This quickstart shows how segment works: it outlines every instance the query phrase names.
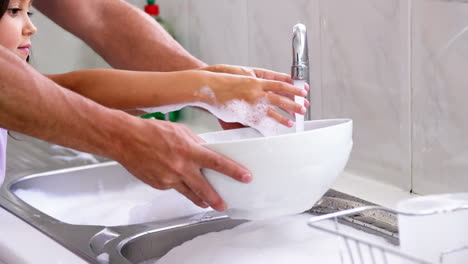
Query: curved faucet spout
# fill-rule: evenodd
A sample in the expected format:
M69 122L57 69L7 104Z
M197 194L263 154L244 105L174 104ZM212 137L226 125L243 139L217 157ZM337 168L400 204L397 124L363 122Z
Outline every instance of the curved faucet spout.
M308 48L307 33L305 25L301 24L296 24L293 29L292 46L293 54L293 58L291 70L291 79L298 81L302 80L309 84L309 61ZM305 117L305 120L310 120L310 106ZM308 94L307 98L310 102L310 94Z
M293 53L293 59L292 66L295 67L308 67L309 65L308 52L307 33L306 28L303 24L298 24L294 26L293 31L292 45ZM300 76L295 76L300 78L302 77Z

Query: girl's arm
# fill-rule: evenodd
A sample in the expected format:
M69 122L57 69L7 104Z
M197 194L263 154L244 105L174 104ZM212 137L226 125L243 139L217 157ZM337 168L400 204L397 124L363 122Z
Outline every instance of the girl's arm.
M266 80L256 78L225 73L217 73L200 70L194 70L175 72L141 72L107 69L95 69L91 70L85 70L55 75L46 76L60 85L78 93L108 107L126 110L138 108L147 108L168 105L202 103L214 107L224 107L233 100L243 101L251 105L262 102L269 108L268 115L286 126L292 126L291 121L275 110L272 106L277 106L288 112L305 113L305 108L286 97L278 94L284 94L304 96L305 91L285 82Z
M166 73L154 72L143 72L107 69L92 69L90 70L81 70L68 73L52 75L45 75L50 79L60 85L108 107L124 110L128 110L137 108L154 107L165 105L186 103L203 100L197 92L206 80L204 80L206 74L201 74L201 72L193 71L170 72Z

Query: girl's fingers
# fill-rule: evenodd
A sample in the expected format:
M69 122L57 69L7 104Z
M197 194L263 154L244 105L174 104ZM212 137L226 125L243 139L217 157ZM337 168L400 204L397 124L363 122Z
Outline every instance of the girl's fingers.
M307 91L303 89L299 88L283 82L275 81L266 81L268 85L265 85L264 91L269 92L280 93L284 93L292 95L301 96L305 96L307 95Z
M287 127L292 127L294 126L294 122L288 118L282 115L273 108L271 106L268 110L268 111L267 115L283 125Z
M268 93L267 96L268 100L271 105L276 106L284 110L289 113L291 111L295 113L302 114L302 115L306 113L306 108L283 96L278 95L273 93Z
M257 78L259 78L267 80L271 80L289 83L289 84L293 84L293 80L292 80L290 75L267 70L266 69L256 68L251 69L253 70Z
M295 96L283 93L275 93L277 94L284 97L289 98L290 100L294 101L295 97ZM305 98L304 99L304 105L306 108L310 106L310 102ZM284 109L283 110L289 113L289 111Z

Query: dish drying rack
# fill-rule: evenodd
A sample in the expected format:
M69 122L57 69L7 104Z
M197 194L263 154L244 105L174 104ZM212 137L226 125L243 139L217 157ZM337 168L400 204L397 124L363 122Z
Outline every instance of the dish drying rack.
M330 234L337 238L339 249L341 264L397 264L401 263L410 264L444 264L445 259L452 254L460 253L462 251L468 251L468 245L448 250L441 253L438 262L429 262L407 254L403 252L397 247L393 248L389 246L379 244L348 234L349 233L340 229L340 223L362 231L382 237L390 243L394 245L399 245L397 222L398 215L409 216L427 216L442 213L449 213L462 210L468 210L468 206L444 211L434 211L421 214L400 212L395 210L375 205L369 205L369 203L364 201L356 201L354 206L347 201L346 206L351 209L343 209L343 205L340 198L333 199L328 198L327 200L322 200L313 208L308 212L317 215L310 218L307 224L313 228ZM329 225L324 225L327 220Z

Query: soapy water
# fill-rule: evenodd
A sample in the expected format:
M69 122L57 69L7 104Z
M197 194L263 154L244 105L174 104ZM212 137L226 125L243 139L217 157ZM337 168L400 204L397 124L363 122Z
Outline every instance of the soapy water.
M282 217L274 219L248 222L231 229L218 232L214 232L199 236L171 250L160 259L146 260L140 264L220 264L276 264L292 263L296 264L325 263L353 263L344 244L343 239L313 228L307 225L307 221L312 215L306 214ZM388 248L398 249L399 248L379 237L339 224L340 231L345 232L349 235ZM375 250L372 256L367 248L360 248L362 261L356 263L406 263L400 258L386 253L386 262L384 262L382 252ZM331 221L325 221L317 224L323 227L332 228L335 223ZM355 259L358 255L358 250L354 244L350 247Z
M296 113L295 115L296 121L295 123L296 133L305 131L304 130L304 115L301 115ZM294 86L298 88L305 89L305 81L298 80L294 80ZM305 98L300 96L295 96L295 102L301 105L301 106L305 106Z
M226 122L237 122L253 128L257 130L265 136L272 136L284 133L286 127L267 115L268 110L271 106L267 99L261 99L253 104L250 104L242 100L232 100L223 105L214 106L200 102L193 102L182 104L177 104L157 107L145 108L137 108L140 110L150 113L159 112L166 113L182 109L183 107L192 106L199 107L207 110L220 119ZM213 91L207 87L204 87L199 91L214 97L215 95Z
M139 183L135 183L118 190L112 191L102 191L67 195L59 195L42 191L35 189L18 189L14 193L27 203L52 217L68 224L113 226L145 223L155 221L173 219L186 216L190 216L195 214L212 210L211 208L205 209L196 206L190 201L173 189L164 191L158 190L144 184Z

